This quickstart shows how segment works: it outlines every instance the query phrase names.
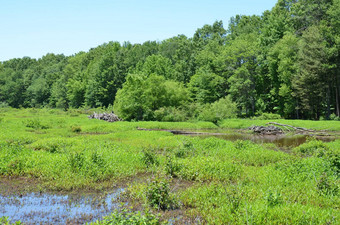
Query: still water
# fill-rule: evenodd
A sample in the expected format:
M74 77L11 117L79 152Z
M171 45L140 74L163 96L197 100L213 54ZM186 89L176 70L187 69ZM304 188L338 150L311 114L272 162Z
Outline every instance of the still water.
M45 193L41 194L37 193L28 193L24 195L16 195L4 196L0 195L0 217L5 216L10 218L11 222L20 221L26 224L82 224L100 219L120 206L119 200L119 196L123 191L123 189L117 189L115 192L103 195L97 194L88 194L84 195L70 194L63 195L61 194L51 194Z

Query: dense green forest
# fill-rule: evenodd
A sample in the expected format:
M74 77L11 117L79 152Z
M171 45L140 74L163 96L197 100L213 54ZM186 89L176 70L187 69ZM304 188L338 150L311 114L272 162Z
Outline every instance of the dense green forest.
M34 59L27 57L13 59L0 63L0 104L15 107L54 107L63 109L85 107L113 107L114 111L125 120L148 120L181 121L193 118L210 121L233 117L251 117L267 113L275 113L285 118L314 119L335 119L340 117L340 0L279 0L271 11L266 11L260 16L251 16L237 15L231 18L228 27L224 27L222 21L217 21L211 25L205 25L197 30L191 38L179 35L160 42L150 41L140 44L111 42L103 44L86 52L80 52L71 56L48 54L39 59Z

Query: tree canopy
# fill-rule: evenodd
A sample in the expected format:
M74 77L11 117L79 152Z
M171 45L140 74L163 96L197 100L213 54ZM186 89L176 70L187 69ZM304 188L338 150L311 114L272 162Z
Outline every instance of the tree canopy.
M232 112L222 115L237 115L243 117L255 116L262 113L275 113L285 118L315 119L340 117L340 0L278 0L272 10L267 10L261 15L234 15L226 28L221 20L197 29L191 38L180 34L160 42L150 41L140 44L109 42L85 52L80 52L70 56L47 54L39 59L34 59L27 57L11 59L0 63L0 101L12 107L53 107L65 109L83 107L107 107L113 104L117 114L127 120L159 120L162 114L167 118L208 118L206 114L223 108L223 103L232 106ZM171 112L178 116L170 116Z

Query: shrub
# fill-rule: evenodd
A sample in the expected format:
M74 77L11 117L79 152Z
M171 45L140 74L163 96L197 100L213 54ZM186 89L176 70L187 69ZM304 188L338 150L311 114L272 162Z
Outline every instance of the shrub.
M176 149L174 153L176 157L181 158L185 158L191 155L193 155L194 150L195 150L192 143L190 142L183 142L181 146Z
M76 133L80 133L82 130L80 126L72 126L71 128L72 132Z
M330 115L329 119L331 120L340 121L340 117L336 116L336 113L335 115L334 113Z
M0 102L0 108L9 108L9 104L5 102Z
M172 157L168 156L167 159L165 167L165 170L166 174L172 177L177 177L178 175L178 173L181 169L181 165L180 165L175 161L174 160Z
M68 162L70 165L73 172L76 172L81 170L84 164L85 160L84 154L82 152L80 153L72 153L68 155Z
M186 121L188 117L187 112L188 111L179 108L173 107L162 107L154 112L155 116L155 119L158 121L175 122L179 122Z
M232 102L230 97L228 95L227 97L219 99L219 100L211 104L206 104L203 108L198 117L199 120L207 121L216 123L221 120L226 119L235 118L236 116L237 108L236 104Z
M36 129L48 129L49 127L49 126L42 124L39 119L28 119L23 122L26 127Z
M141 159L143 163L147 166L147 168L153 165L159 165L159 162L155 153L152 149L143 149L143 154L142 159Z
M279 114L267 113L262 113L262 114L256 117L254 117L254 119L261 120L268 120L281 119L281 116Z
M171 195L170 190L170 185L168 181L164 178L154 178L148 185L148 187L146 191L146 196L147 200L151 207L155 207L162 210L171 209L177 208L178 204L173 196Z
M293 152L299 155L304 156L313 156L311 155L319 156L319 157L324 155L327 150L328 152L329 148L324 142L315 140L312 140L299 146L293 149Z

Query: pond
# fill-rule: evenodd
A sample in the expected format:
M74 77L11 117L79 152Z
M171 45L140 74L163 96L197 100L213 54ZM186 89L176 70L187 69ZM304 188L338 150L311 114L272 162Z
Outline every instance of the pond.
M249 140L255 143L259 144L268 143L272 143L276 145L277 147L282 148L293 148L298 146L304 143L309 139L313 137L311 137L306 135L264 135L250 134L232 133L234 134L212 135L208 135L210 134L205 135L199 134L201 135L193 135L195 136L206 137L210 137L212 136L226 140L232 141L243 140ZM313 138L317 139L315 140L320 140L326 142L334 141L337 138L333 137L328 137L318 136Z
M199 137L204 138L211 137L215 137L226 140L233 141L244 140L248 140L258 144L270 143L275 144L278 148L285 149L290 149L298 146L306 142L310 139L315 138L316 140L320 140L326 142L330 142L336 140L337 138L336 134L328 136L315 136L295 134L265 135L250 133L238 130L225 130L217 129L215 130L211 129L209 130L191 130L169 131L177 135L182 135Z
M120 194L125 190L121 188L111 193L105 194L65 194L34 193L34 192L21 195L0 195L0 217L5 216L10 218L11 222L20 221L26 224L82 224L100 219L120 206L119 199Z

